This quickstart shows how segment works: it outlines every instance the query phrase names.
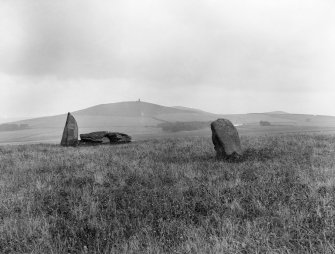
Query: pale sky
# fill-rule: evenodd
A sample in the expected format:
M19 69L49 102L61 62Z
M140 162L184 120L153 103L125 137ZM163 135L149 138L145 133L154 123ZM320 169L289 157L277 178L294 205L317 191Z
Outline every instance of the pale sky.
M139 0L0 0L0 118L31 117L66 113L98 104L141 99L150 102L168 106L178 105L198 108L215 113L242 113L281 110L293 113L335 115L335 1L329 0Z

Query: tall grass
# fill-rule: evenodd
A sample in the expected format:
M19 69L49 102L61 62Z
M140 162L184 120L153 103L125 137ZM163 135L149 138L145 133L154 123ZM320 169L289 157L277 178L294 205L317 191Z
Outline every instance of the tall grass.
M243 136L241 140L245 153L239 162L217 161L210 138L189 138L153 140L116 146L66 148L45 144L0 147L0 253L335 253L335 136L315 135L292 135L276 137L251 137Z

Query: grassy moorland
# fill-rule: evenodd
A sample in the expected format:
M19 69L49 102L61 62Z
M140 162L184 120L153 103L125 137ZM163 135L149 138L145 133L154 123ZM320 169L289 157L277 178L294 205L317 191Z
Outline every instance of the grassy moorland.
M335 253L335 135L308 135L296 134L275 137L255 137L241 136L244 157L238 162L217 161L210 138L187 138L152 140L116 146L68 148L43 144L0 147L0 253Z

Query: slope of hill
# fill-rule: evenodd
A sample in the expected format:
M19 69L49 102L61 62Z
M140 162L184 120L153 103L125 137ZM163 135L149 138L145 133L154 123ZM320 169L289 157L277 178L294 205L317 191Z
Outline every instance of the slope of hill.
M289 114L289 113L282 111L273 111L269 112L265 112L265 114Z
M284 129L286 131L299 129L307 131L320 130L325 127L327 131L335 129L335 117L329 116L320 116L297 114L288 114L284 112L276 112L220 115L194 109L180 106L174 107L168 107L146 102L132 101L134 102L121 102L117 103L103 104L72 112L78 123L79 129L79 133L85 133L100 130L104 130L124 132L132 136L137 139L162 136L166 135L158 125L162 123L187 122L209 122L219 118L225 118L231 120L234 124L243 125L239 128L247 133L258 133L256 134L279 132ZM4 132L0 132L0 143L53 142L59 142L61 137L66 118L66 114L36 118L14 122L14 123L28 125L30 129L16 131ZM210 136L210 129L208 128L204 131L184 132L179 135L191 135ZM272 124L271 128L263 128L259 126L259 121L267 121Z
M78 123L79 129L79 133L83 133L100 130L106 130L124 132L128 133L136 138L141 135L149 136L154 135L159 135L162 131L156 126L160 123L168 121L209 121L218 118L208 114L200 112L191 112L187 110L178 109L145 102L133 101L135 102L123 102L98 105L81 110L72 112ZM0 132L0 143L54 142L59 142L61 137L66 118L66 114L43 117L19 121L14 123L21 124L28 124L31 129L23 131Z
M188 107L180 106L173 106L173 108L182 110L191 112L195 113L193 112L199 113L203 113L211 115L217 115L209 112L208 112L198 109Z
M184 110L159 105L145 102L135 101L131 101L127 102L121 102L117 103L103 104L95 106L85 109L74 112L74 114L78 115L101 116L111 116L134 117L153 117L162 114L173 114L180 113Z
M79 124L84 128L108 126L141 126L154 125L167 119L178 121L178 120L183 121L185 116L187 120L208 120L208 116L207 113L201 112L192 112L185 110L178 109L145 102L119 102L121 103L102 104L85 109L73 112L72 113L76 118ZM43 117L18 121L15 123L23 123L35 128L41 127L42 128L54 128L63 127L66 115L65 113L61 115Z

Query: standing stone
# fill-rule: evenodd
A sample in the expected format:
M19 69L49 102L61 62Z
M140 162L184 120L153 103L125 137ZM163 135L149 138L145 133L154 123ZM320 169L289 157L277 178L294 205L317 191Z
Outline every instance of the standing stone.
M77 146L78 144L78 126L76 121L74 117L69 113L68 112L66 123L64 129L62 138L61 143L62 146Z
M242 151L239 136L237 130L229 120L225 119L219 119L211 123L212 137L213 144L216 151L217 158L227 159L232 158L237 158L242 155Z

